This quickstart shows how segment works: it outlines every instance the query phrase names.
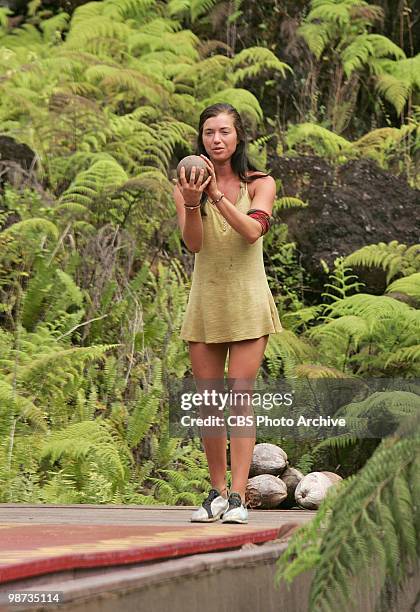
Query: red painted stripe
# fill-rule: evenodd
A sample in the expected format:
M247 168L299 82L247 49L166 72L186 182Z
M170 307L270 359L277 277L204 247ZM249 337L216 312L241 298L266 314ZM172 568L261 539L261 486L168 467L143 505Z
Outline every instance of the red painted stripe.
M9 551L12 555L21 552L26 559L29 553L35 553L31 561L16 560L0 563L0 583L16 579L68 569L133 563L157 559L168 558L238 547L246 543L260 543L278 538L292 531L297 525L288 524L272 529L255 529L242 525L215 524L207 525L197 524L197 527L132 526L96 525L87 526L81 525L34 525L26 526L16 524L0 528L0 561ZM106 545L107 540L118 538L130 541L130 537L156 537L160 534L162 540L165 533L169 536L179 534L179 541L148 545L134 544L127 550L115 543L115 550L84 552L72 552L52 557L53 547L71 546L68 540L72 538L73 545L81 544ZM231 531L228 535L213 535L218 528ZM205 527L209 533L198 537L197 530ZM42 554L42 547L48 547L51 552ZM5 535L10 526L9 538ZM40 547L39 556L35 552ZM22 530L19 538L19 526ZM32 533L32 541L30 535L27 530Z

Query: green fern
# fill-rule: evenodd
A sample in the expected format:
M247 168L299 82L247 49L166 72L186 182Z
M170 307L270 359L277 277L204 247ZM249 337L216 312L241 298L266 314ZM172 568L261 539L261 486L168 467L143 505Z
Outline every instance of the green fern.
M61 460L73 471L77 486L82 486L83 482L80 478L85 464L94 465L90 462L93 461L95 466L111 483L113 487L122 486L128 475L129 456L127 452L124 457L116 447L111 428L107 423L96 420L77 423L68 426L64 429L53 432L45 442L40 454L41 459L46 458L52 463ZM74 467L71 462L75 462Z
M265 356L269 373L272 378L278 377L282 373L287 378L295 378L295 369L299 362L316 357L312 347L292 332L288 330L284 330L281 334L270 336L266 347Z
M258 47L249 47L236 54L232 60L232 64L234 71L232 83L235 85L240 81L258 76L264 70L279 72L282 78L286 78L286 71L293 72L292 68L287 64L281 61L275 56L273 52L266 48ZM250 64L240 69L241 64Z
M158 410L160 405L160 401L162 389L162 369L160 361L156 360L154 367L154 379L150 389L146 391L141 395L139 400L134 403L133 409L128 421L127 428L127 441L131 448L136 446L142 441L149 430L158 420Z
M342 54L344 72L348 78L355 71L360 70L361 67L369 63L371 58L385 57L392 54L396 59L404 59L405 55L401 48L384 36L377 34L363 34L356 37L354 41L346 47Z
M420 270L420 245L416 244L408 247L404 244L400 244L396 239L386 244L382 242L377 244L365 246L344 258L344 264L352 266L380 267L387 272L386 280L387 284L398 273L402 273L405 277Z
M289 196L282 196L284 197L277 198L274 203L273 210L279 209L279 210L291 208L306 208L309 206L308 202L303 202L300 198Z
M338 301L344 298L353 291L358 291L360 287L364 286L365 284L358 281L349 282L353 279L358 279L357 275L351 274L351 268L345 265L345 260L342 256L334 260L334 272L328 276L332 283L325 283L323 287L327 287L339 295L335 295L331 291L323 292L320 296L326 297L334 301Z
M377 70L376 89L385 99L393 105L398 114L402 113L403 109L413 92L420 88L420 80L419 76L420 66L420 53L411 58L406 58L400 54L394 53L397 61L388 60L380 62Z
M385 294L389 294L395 292L400 292L413 298L417 301L420 301L420 272L416 272L407 276L405 276L392 282L387 288Z
M345 611L355 609L355 600L352 593L352 577L358 576L357 588L364 591L365 596L378 598L385 587L388 575L398 584L402 583L405 574L411 565L418 563L418 541L416 534L420 521L419 509L414 502L418 494L418 480L420 440L417 427L410 436L385 439L358 475L348 478L330 491L313 521L299 530L291 539L287 549L277 562L276 583L282 578L290 581L303 571L314 568L315 572L310 593L309 610L334 610L338 603ZM369 580L372 558L376 558L377 584Z
M320 155L334 158L343 153L350 154L352 149L352 144L342 137L325 128L313 123L304 123L290 126L286 135L286 143L289 149L295 149L299 150L303 147L311 147L316 153Z

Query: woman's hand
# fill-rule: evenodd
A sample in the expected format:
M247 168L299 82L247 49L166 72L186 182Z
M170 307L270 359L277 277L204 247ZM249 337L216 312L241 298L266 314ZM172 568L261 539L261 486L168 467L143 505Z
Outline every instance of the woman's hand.
M190 176L190 181L188 182L185 175L185 167L181 166L179 181L173 180L177 185L184 199L185 205L190 206L194 206L198 205L201 199L202 192L209 183L212 177L210 175L203 184L202 180L205 171L202 168L197 174L197 167L193 166Z
M217 185L216 176L214 166L212 162L204 155L200 153L200 156L206 163L210 181L208 185L205 190L204 190L207 194L212 200L217 199L219 192Z

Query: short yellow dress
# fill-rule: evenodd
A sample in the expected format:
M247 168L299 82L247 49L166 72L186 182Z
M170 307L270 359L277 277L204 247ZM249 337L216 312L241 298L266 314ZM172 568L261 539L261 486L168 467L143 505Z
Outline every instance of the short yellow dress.
M206 208L207 216L202 216L203 228L203 247L195 256L190 294L179 337L185 340L212 343L230 342L256 338L269 334L279 333L283 331L276 306L268 284L263 261L263 236L251 244L239 233L230 226L216 206L207 201ZM251 207L251 201L246 183L241 181L239 194L235 206L245 214Z

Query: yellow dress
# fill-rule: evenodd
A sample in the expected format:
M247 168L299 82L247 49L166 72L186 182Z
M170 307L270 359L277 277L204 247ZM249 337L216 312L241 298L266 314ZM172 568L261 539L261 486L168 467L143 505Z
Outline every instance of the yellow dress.
M255 338L283 331L276 306L268 284L263 261L263 236L251 245L245 238L230 226L216 206L207 201L205 208L208 216L203 216L203 247L195 256L190 294L179 337L185 340L212 343L229 342ZM241 182L240 191L235 206L245 214L252 206L246 182Z

